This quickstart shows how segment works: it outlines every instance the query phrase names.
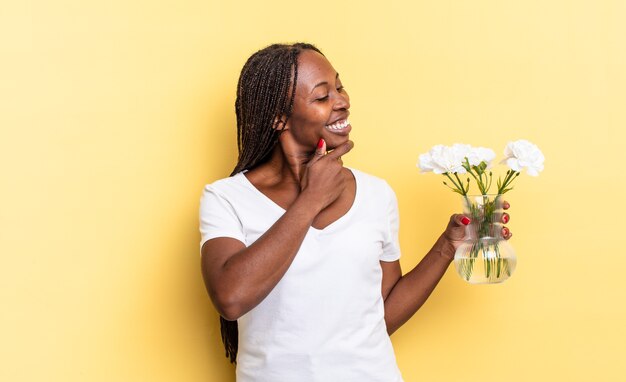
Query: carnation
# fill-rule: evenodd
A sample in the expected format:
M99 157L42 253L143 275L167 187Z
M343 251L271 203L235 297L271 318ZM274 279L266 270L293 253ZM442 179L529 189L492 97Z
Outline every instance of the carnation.
M487 195L492 184L494 174L489 170L496 155L492 149L484 147L474 147L470 145L457 143L451 146L435 145L426 153L419 155L418 166L422 173L431 172L444 175L448 180L443 183L455 192L466 196L470 188L470 179L474 179L478 188L482 195ZM503 178L497 179L498 194L504 194L512 189L511 185L525 168L529 175L536 176L543 170L544 156L537 146L526 140L522 139L508 143L504 151L505 158L499 163L506 163L511 169L507 171ZM460 179L462 174L470 175L465 179Z
M462 174L466 172L463 166L463 161L465 157L465 148L460 145L455 145L451 147L442 145L435 145L428 153L420 154L419 159L418 166L422 172L433 172L437 174L453 173Z
M478 166L481 162L485 162L487 164L487 168L491 168L491 162L495 159L496 155L494 150L488 148L480 147L472 148L469 154L468 159L470 166Z
M504 151L505 159L500 163L506 163L513 171L520 172L525 168L530 176L537 176L544 168L544 156L540 149L534 144L526 140L519 140L508 143Z

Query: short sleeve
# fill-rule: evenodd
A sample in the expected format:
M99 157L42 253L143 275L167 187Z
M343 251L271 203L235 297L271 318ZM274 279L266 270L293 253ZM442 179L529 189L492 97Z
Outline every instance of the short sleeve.
M399 216L397 200L395 193L391 187L387 184L385 184L386 188L386 218L384 221L386 225L385 229L386 229L385 239L383 245L383 250L379 260L389 262L398 260L401 255L398 236L399 228Z
M210 184L204 188L200 202L199 215L199 228L201 236L200 249L205 242L211 239L219 237L228 237L233 238L245 243L245 237L240 219L230 202L212 188Z

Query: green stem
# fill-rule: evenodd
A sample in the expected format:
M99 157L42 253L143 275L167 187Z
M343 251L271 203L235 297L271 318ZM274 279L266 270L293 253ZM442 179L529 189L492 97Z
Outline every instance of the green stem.
M476 180L479 189L483 195L485 194L484 189L483 191L482 183L471 170L467 172Z
M456 183L456 182L447 172L443 174L450 179L451 182L456 186L459 191L463 192L463 195L465 195L467 194L463 191L465 190L463 187ZM458 179L458 176L457 177Z
M512 170L508 170L505 178L498 191L498 194L502 194L502 191L506 189L512 182L514 180L514 176L516 173L516 172Z
M459 177L457 173L454 173L454 174L458 181L461 186L462 187L463 187L463 183ZM468 190L469 192L469 186L468 189L462 188L463 194L464 195L468 194L467 193Z

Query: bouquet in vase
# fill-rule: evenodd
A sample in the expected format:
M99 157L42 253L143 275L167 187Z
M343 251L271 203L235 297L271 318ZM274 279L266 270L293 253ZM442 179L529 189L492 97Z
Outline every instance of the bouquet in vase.
M544 168L544 156L537 146L526 140L517 140L507 144L504 151L505 158L499 163L508 165L508 171L496 180L496 194L490 193L493 183L492 163L496 156L492 149L461 144L455 144L451 146L436 145L430 151L419 156L418 166L423 173L430 172L443 175L446 179L443 184L463 197L464 214L470 216L471 222L467 228L466 241L456 250L454 262L458 273L465 280L471 283L499 283L509 278L516 266L516 258L513 249L502 236L502 221L508 222L508 215L503 219L504 209L508 208L501 195L513 189L513 183L524 169L530 176L537 176ZM479 193L470 194L471 183L475 183Z

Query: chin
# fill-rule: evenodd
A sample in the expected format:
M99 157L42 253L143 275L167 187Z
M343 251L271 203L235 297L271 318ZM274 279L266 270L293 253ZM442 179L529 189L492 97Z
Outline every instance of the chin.
M337 137L339 136L329 137L328 139L324 138L326 141L327 149L328 151L333 150L336 148L349 141L349 135L344 135L346 136Z
M327 128L323 137L326 141L328 151L329 150L333 149L348 141L350 132L351 132L352 127L349 123L340 129L331 129Z

